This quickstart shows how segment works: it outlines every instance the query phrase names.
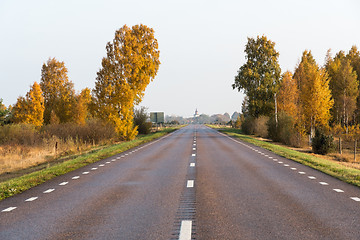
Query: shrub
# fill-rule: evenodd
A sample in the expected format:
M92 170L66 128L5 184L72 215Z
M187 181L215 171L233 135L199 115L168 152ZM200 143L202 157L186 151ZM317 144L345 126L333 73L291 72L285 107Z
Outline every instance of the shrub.
M246 134L250 135L254 134L255 130L255 125L254 120L256 120L252 117L249 116L245 117L245 118L241 124L241 129L244 134Z
M134 111L134 125L139 127L138 128L137 131L138 129L139 134L149 134L151 131L152 123L147 121L148 117L148 115L145 107L140 107L142 108L136 109Z
M316 137L312 138L312 149L314 153L324 155L330 152L330 151L333 147L333 138L331 135L327 135L322 131L318 129L316 129L315 136Z
M71 123L51 124L44 126L42 130L44 136L48 138L55 136L64 141L72 140L73 141L78 141L97 144L103 142L107 141L116 137L114 126L97 119L93 119L88 121L85 125L80 125L75 123Z
M268 137L274 141L283 143L284 144L296 147L300 147L303 146L306 141L302 135L297 131L295 127L293 118L285 113L281 111L278 115L278 123L276 127L276 123L274 115L270 118L267 124L268 126Z
M38 130L36 130L35 126L28 124L12 124L8 125L0 126L0 144L21 145L27 145L25 146L35 145L41 143L41 138L39 133Z
M260 117L255 119L254 124L254 134L261 137L265 138L268 137L268 128L267 123L269 119L269 117L265 116L260 116Z

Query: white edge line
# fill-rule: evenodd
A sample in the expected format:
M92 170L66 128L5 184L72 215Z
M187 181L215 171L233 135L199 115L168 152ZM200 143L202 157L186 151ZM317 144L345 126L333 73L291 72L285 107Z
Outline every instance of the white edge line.
M7 208L1 211L4 212L9 212L17 208L18 207L11 207Z

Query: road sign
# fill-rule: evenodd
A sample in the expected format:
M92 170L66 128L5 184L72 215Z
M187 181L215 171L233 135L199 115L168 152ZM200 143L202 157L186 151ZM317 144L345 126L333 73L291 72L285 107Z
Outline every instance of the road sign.
M164 112L151 112L150 115L150 119L152 123L164 123Z

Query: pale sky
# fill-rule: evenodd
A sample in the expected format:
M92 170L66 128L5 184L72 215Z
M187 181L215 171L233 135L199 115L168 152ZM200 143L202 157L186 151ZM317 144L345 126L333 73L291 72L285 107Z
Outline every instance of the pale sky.
M77 92L86 87L93 88L97 72L101 65L101 59L106 55L105 44L113 39L115 31L125 24L129 26L142 23L154 29L159 45L161 65L157 76L146 90L144 100L140 105L148 107L150 111L163 111L167 115L191 116L197 107L200 113L210 114L240 111L243 95L231 87L238 69L245 61L244 48L248 38L264 35L276 43L275 48L280 53L279 62L283 72L287 70L293 71L305 49L311 50L318 63L323 64L327 50L331 48L333 53L343 50L347 52L353 44L360 48L360 0L295 0L261 0L242 1L188 0L177 1L173 0L125 0L121 1L101 0L97 1L85 0L0 0L0 96L6 105L14 104L18 96L25 95L34 81L40 82L41 66L50 56L64 62L69 71L69 78L74 84Z

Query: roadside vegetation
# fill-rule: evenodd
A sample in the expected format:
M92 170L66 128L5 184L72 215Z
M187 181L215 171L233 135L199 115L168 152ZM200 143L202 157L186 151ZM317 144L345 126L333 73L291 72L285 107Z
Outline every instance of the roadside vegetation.
M338 152L342 161L356 161L356 154L357 143L360 138L360 88L359 84L360 76L360 53L355 45L348 52L340 51L333 57L330 49L327 53L324 66L320 66L315 60L310 50L304 50L300 61L293 72L287 71L282 73L278 61L279 54L275 49L275 43L263 36L255 38L248 38L248 42L245 47L246 61L239 69L232 87L245 94L245 98L242 105L242 112L236 121L232 121L232 126L241 129L244 134L255 135L291 146L298 147L304 147L311 146L314 153L325 154ZM353 152L352 159L347 157L349 152Z
M20 178L1 183L0 194L1 199L29 188L49 179L103 158L120 152L163 135L169 130L154 134L146 109L137 107L142 100L147 86L156 76L160 65L158 43L154 35L154 30L141 24L130 27L125 25L115 32L114 39L106 44L106 56L102 59L100 68L97 73L94 89L85 88L79 92L75 91L73 82L68 78L68 70L65 63L54 58L50 58L41 66L41 77L38 82L34 82L25 96L20 96L13 106L5 106L0 97L0 182L13 177L33 172Z
M240 129L228 128L222 128L211 125L208 126L217 128L220 131L228 135L233 137L238 138L249 143L256 145L271 151L279 155L295 161L320 171L337 178L343 181L354 185L360 187L360 163L349 163L341 162L337 161L335 157L331 155L329 156L320 155L308 152L306 149L300 148L292 148L288 146L265 139L249 135L243 134Z
M120 153L132 148L161 137L179 128L179 127L166 128L160 131L145 135L140 135L133 140L129 141L124 141L119 143L91 148L87 151L80 153L58 158L56 161L38 166L39 170L36 168L28 170L36 170L26 175L20 174L20 177L13 178L0 182L0 200L4 199L18 193L20 193L30 188L38 185L46 181L74 170L103 159Z

